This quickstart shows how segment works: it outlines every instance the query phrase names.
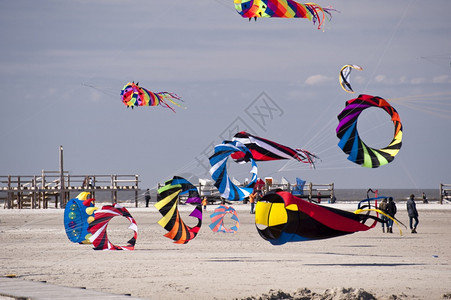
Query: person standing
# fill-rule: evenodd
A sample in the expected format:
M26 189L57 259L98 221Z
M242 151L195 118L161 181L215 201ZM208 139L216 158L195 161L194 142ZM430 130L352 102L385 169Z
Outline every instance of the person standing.
M387 227L387 233L389 233L389 227L388 222L389 218L387 216L383 215L382 214L381 218L383 222L381 223L382 227L382 232L385 233L385 224ZM387 213L387 207L388 203L387 202L387 198L384 198L380 204L379 205L379 210L380 210L385 213Z
M151 200L150 191L148 188L145 193L145 197L146 207L147 207L149 206L150 198Z
M207 205L207 197L204 197L202 200L202 204L204 211L206 211Z
M254 214L255 200L256 202L257 192L255 191L253 191L253 193L249 195L250 209L250 214Z
M416 204L414 198L415 198L413 194L411 194L409 199L407 202L407 210L409 218L409 222L411 231L411 233L417 233L416 228L419 222L418 217L418 212L416 208ZM414 225L413 222L413 221L415 221Z
M397 208L395 203L392 197L389 197L389 200L387 204L387 213L390 217L392 217L388 219L388 223L387 232L389 233L393 233L392 229L394 221L391 218L394 218L396 213L397 213Z

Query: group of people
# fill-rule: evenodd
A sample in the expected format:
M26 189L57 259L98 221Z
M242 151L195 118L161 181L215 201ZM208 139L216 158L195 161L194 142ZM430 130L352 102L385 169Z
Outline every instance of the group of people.
M382 215L382 232L393 233L392 229L394 221L395 214L397 213L397 208L395 203L392 197L389 197L387 203L387 198L384 198L378 208L387 215ZM411 194L406 204L407 208L407 211L409 219L409 224L411 233L417 233L416 229L419 223L418 216L418 212L416 208L415 197L413 194ZM388 227L385 232L385 226Z

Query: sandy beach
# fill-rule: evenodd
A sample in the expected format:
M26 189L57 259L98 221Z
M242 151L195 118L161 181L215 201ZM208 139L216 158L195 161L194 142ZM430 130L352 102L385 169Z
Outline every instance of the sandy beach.
M0 209L1 276L11 276L30 281L43 281L62 286L79 287L116 294L129 294L134 297L153 299L241 299L249 297L258 297L272 290L294 293L298 289L307 288L314 292L321 293L330 288L360 288L380 299L390 299L391 295L413 299L440 299L451 293L451 204L423 204L417 202L420 222L417 235L404 228L402 237L395 226L393 234L382 233L380 225L371 230L341 237L317 241L290 243L280 246L273 246L258 235L248 205L235 205L240 219L240 228L236 234L214 233L209 227L211 214L216 206L208 206L204 223L197 237L185 245L175 244L163 235L167 232L157 224L161 216L155 208L128 208L138 225L139 232L135 251L93 251L91 245L72 244L65 234L63 223L63 209L31 210L10 210ZM132 235L125 218L115 218L110 222L108 233L112 242L123 246ZM404 202L400 202L396 217L408 226L408 219ZM335 203L334 207L352 211L356 208L356 203ZM188 206L182 209L182 216L190 226ZM226 218L226 225L235 224Z

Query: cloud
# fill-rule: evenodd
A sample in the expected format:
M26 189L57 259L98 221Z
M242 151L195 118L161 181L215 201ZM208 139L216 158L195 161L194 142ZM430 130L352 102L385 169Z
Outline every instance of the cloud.
M310 86L316 85L320 85L333 81L333 78L324 75L318 74L317 75L313 75L308 77L305 81L304 83L307 85L312 85Z

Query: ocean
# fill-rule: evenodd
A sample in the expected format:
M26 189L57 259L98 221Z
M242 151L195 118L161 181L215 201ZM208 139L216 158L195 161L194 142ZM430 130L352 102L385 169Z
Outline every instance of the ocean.
M414 194L417 201L422 201L422 192L426 194L428 201L435 202L440 201L440 193L439 188L435 189L378 189L378 196L382 196L393 197L396 202L406 201L411 194ZM334 190L337 202L357 202L367 198L367 189L336 189ZM135 202L135 193L131 191L118 191L118 203L125 205L123 206L133 207ZM95 191L95 199L99 202L112 202L112 197L111 192L103 191ZM144 194L145 190L139 190L138 195L138 199L139 207L144 207ZM5 192L0 192L0 209L4 207L4 202L7 196ZM155 188L151 192L151 202L155 203L157 198ZM70 194L70 198L75 198L79 192L74 192ZM370 192L368 197L374 197L374 194ZM54 207L54 204L49 204L49 207ZM327 198L321 201L327 202ZM322 195L327 195L323 191Z

